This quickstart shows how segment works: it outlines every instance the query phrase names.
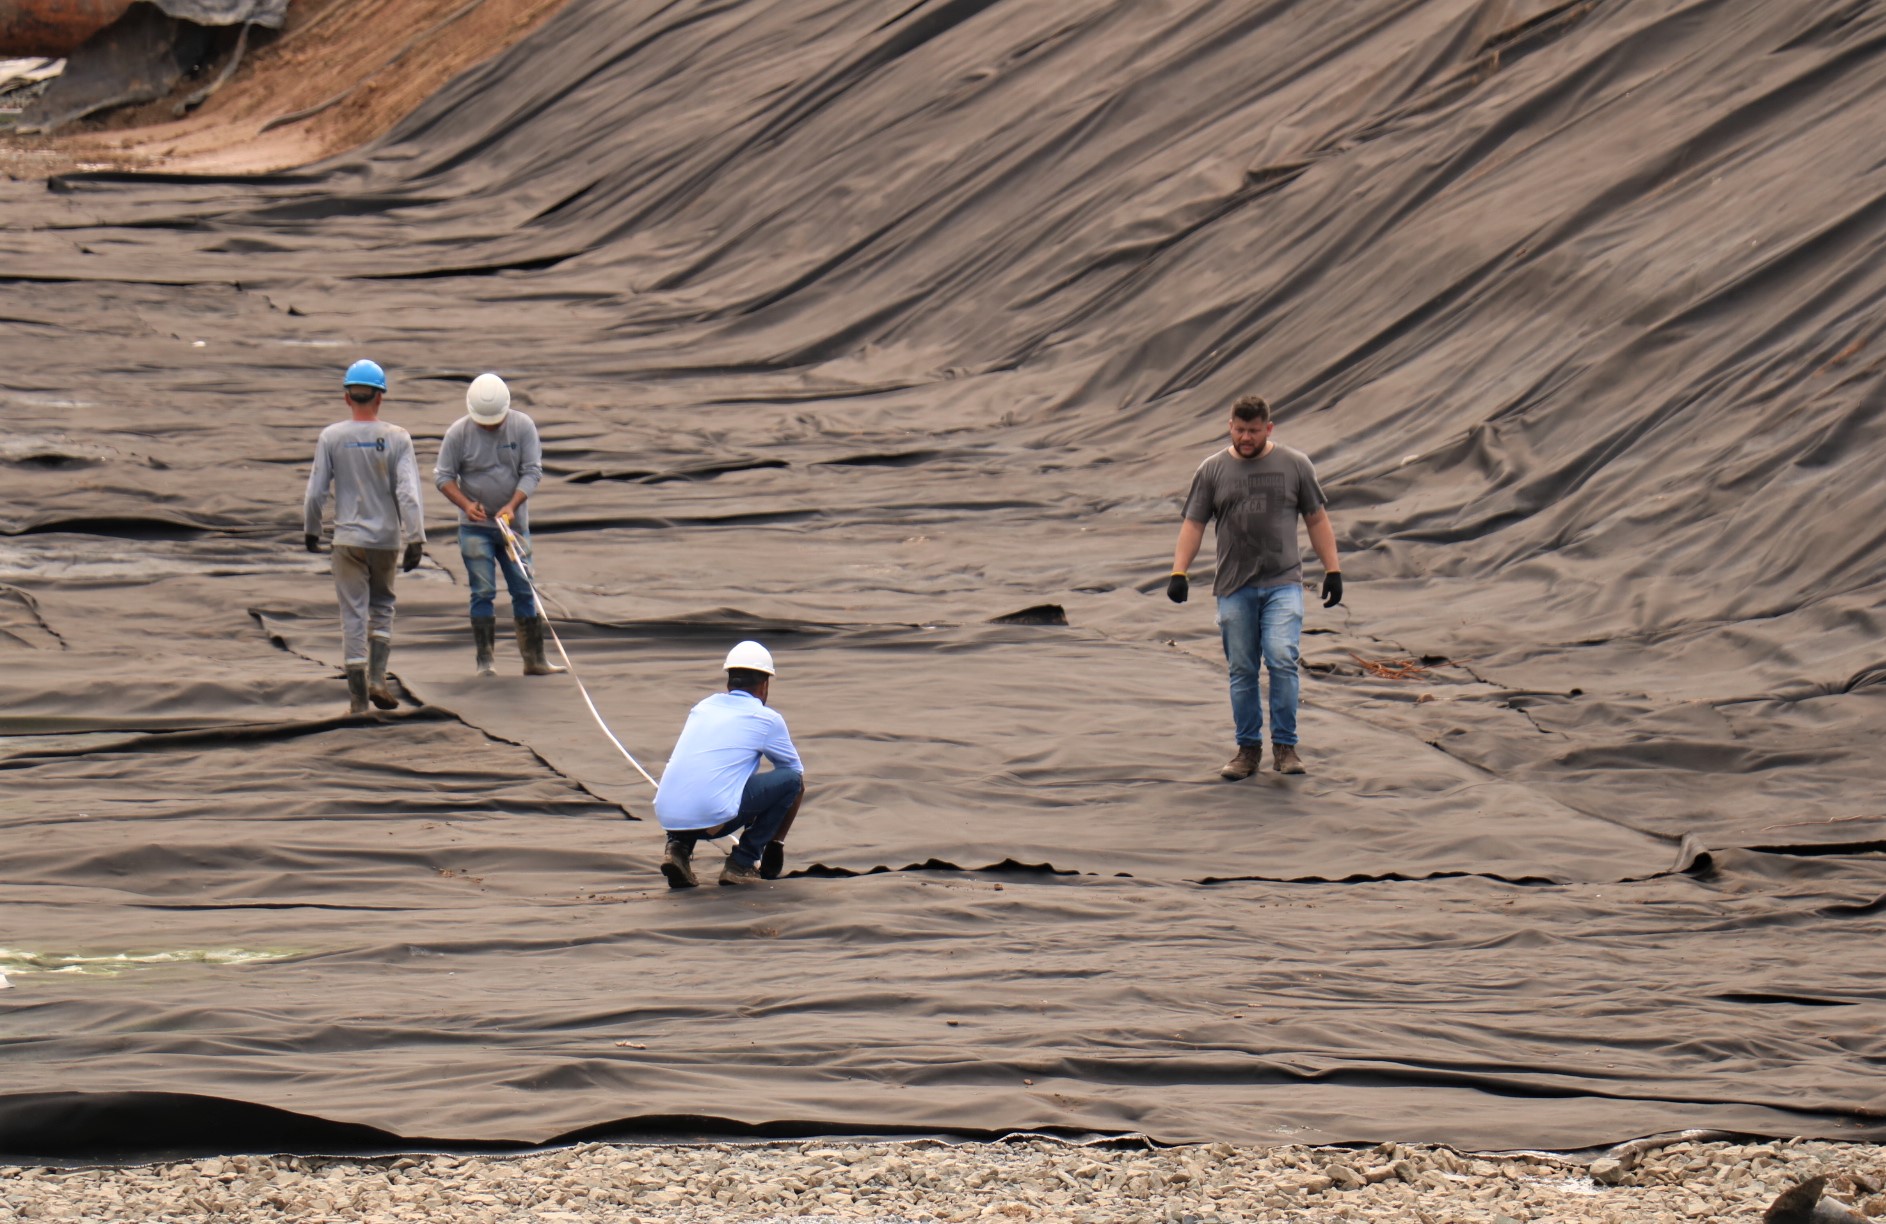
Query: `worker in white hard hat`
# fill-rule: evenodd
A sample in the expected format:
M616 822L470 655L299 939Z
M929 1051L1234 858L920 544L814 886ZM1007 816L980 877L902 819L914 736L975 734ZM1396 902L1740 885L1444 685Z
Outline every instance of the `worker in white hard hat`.
M767 705L775 669L770 653L758 642L742 641L725 657L726 691L708 696L692 707L658 787L653 807L667 837L661 869L671 889L691 888L699 884L691 862L696 841L739 831L739 841L727 857L718 881L723 886L751 885L777 878L783 868L785 835L797 814L804 792L803 767L782 716ZM759 770L762 759L772 764L771 770Z
M496 626L495 598L497 572L502 571L510 596L516 638L526 675L545 675L564 671L544 658L544 622L522 563L528 563L530 546L527 501L542 477L542 450L537 428L529 416L511 406L510 392L502 377L486 372L472 381L466 393L467 414L447 428L435 470L435 484L459 510L458 540L470 587L470 615L478 675L494 674ZM497 522L508 523L517 542L518 560L511 559Z

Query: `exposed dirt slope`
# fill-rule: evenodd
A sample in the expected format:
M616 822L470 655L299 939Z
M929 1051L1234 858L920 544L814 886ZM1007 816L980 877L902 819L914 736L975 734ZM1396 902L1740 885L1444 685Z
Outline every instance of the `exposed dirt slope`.
M237 173L277 170L314 162L384 133L456 74L515 43L563 4L564 0L295 0L285 29L252 45L234 76L198 109L181 119L173 118L176 101L169 99L113 116L89 128L49 139L11 138L0 152L0 165L17 174L41 174L78 166ZM192 81L179 94L201 86Z

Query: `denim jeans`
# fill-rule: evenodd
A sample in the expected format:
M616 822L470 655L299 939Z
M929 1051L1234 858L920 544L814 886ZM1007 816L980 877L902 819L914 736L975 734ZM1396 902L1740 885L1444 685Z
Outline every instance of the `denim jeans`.
M736 830L744 830L730 857L745 867L756 867L765 847L773 841L803 791L803 776L797 769L775 768L769 771L753 773L745 785L738 814L725 823L708 829L667 831L667 839L691 845L700 838L721 836Z
M1241 746L1260 746L1263 741L1263 703L1260 696L1260 666L1270 674L1271 741L1277 745L1297 744L1296 718L1299 694L1300 635L1305 600L1300 584L1286 586L1242 589L1217 600L1217 618L1229 667L1231 702L1237 743Z
M461 524L458 529L458 540L471 591L470 614L473 619L494 617L497 570L501 567L509 590L514 618L527 619L537 616L536 603L527 579L520 566L513 562L505 551L502 536L496 527ZM518 531L517 537L524 561L529 560L529 537Z

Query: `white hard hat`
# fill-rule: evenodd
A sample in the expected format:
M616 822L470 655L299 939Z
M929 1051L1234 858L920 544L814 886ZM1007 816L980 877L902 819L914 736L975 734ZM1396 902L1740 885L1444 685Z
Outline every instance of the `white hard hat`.
M494 373L483 373L473 380L467 391L466 400L469 415L476 422L483 425L495 425L502 422L507 414L510 402L510 394L504 380Z
M772 657L765 647L754 641L749 640L740 642L731 649L725 660L724 669L729 671L737 669L760 672L770 676L775 674Z

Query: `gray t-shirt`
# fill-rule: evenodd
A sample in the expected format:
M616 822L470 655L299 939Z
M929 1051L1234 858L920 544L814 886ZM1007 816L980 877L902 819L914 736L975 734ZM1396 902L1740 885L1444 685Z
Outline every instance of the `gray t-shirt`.
M329 425L320 435L304 503L305 533L319 535L330 486L334 490L335 512L334 545L392 550L425 539L416 460L410 436L405 429L385 422L348 420Z
M535 491L542 477L542 452L538 432L531 418L512 408L496 429L485 429L465 415L457 419L445 433L435 471L435 486L442 488L448 482L455 482L463 493L495 516L521 488L527 498ZM519 505L514 521L518 531L528 533L528 502ZM468 525L473 521L460 509L458 522Z
M1309 459L1301 452L1273 443L1269 452L1246 461L1226 447L1205 460L1196 471L1184 505L1183 518L1200 523L1216 521L1217 564L1212 594L1222 597L1248 587L1267 588L1300 584L1303 575L1296 519L1308 516L1328 504Z

